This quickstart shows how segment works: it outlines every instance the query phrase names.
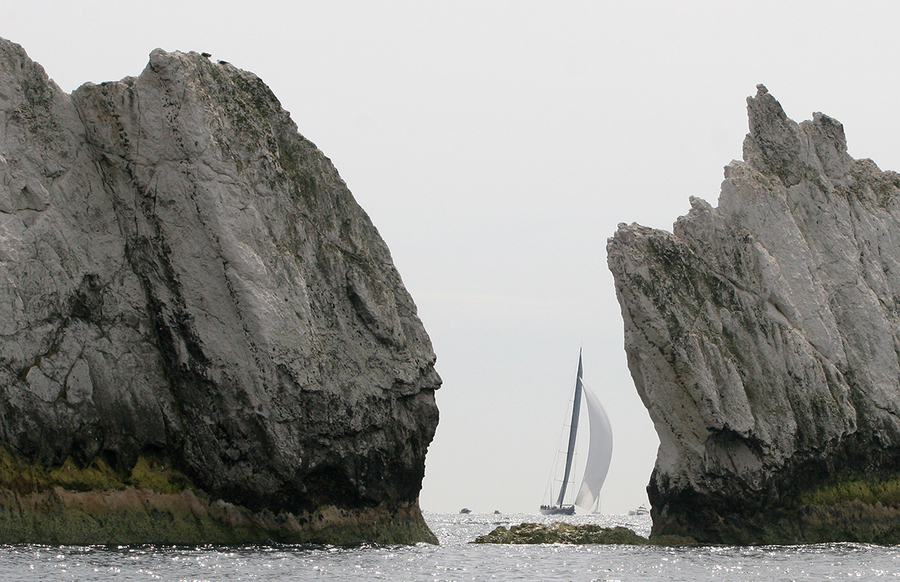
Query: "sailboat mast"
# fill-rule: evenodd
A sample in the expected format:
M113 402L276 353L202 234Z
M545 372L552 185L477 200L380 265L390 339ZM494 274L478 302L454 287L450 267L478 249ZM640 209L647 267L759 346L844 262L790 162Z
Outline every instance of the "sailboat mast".
M571 469L576 441L577 428L578 424L582 391L582 360L581 351L579 351L579 357L572 417L570 425L570 430L567 450L565 470L557 504L561 508L564 499Z

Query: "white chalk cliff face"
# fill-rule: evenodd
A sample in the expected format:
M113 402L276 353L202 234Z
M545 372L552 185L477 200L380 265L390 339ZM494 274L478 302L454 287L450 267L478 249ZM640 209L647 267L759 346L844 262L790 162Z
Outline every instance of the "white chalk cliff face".
M283 515L280 527L253 530L267 539L305 540L304 519L323 521L322 508L335 508L343 520L365 530L369 513L383 520L382 535L399 521L417 522L420 531L400 540L433 539L418 514L417 498L424 470L424 457L438 421L433 391L439 387L431 344L381 238L328 159L302 135L264 83L252 74L193 53L154 51L142 75L63 93L17 44L0 39L0 444L8 458L45 472L70 462L78 470L95 467L114 472L124 486L141 486L133 470L140 460L179 474L193 491L246 510L246 516ZM0 483L17 495L24 494L7 475Z
M624 320L625 346L632 378L660 436L660 447L650 486L655 533L682 533L707 541L740 542L851 539L888 542L900 538L897 501L880 494L895 485L900 469L900 174L880 170L871 160L850 158L841 124L820 112L800 125L787 118L779 103L761 86L748 103L750 132L744 143L744 161L728 164L717 207L692 197L690 212L677 220L671 233L623 223L608 244L608 258ZM848 494L855 484L873 495Z

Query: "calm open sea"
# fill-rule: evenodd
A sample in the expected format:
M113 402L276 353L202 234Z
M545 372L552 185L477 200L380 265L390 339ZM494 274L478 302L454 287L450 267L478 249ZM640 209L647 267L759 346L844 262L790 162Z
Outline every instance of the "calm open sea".
M900 547L884 547L861 544L831 544L796 546L661 548L654 547L545 545L541 546L474 545L467 542L499 525L559 520L536 515L444 514L426 513L426 518L440 540L441 546L368 546L349 548L284 546L204 547L106 547L0 546L0 581L108 580L221 581L254 580L279 581L314 580L466 581L470 580L591 581L719 581L860 580L900 578ZM574 516L566 520L628 526L645 536L649 530L650 518L622 516Z

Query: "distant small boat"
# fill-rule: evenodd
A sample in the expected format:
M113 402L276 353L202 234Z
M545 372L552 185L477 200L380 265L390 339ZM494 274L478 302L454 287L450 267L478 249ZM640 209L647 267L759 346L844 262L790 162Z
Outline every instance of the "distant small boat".
M471 513L471 510L468 508L464 508L459 511L460 514L467 514Z
M636 509L629 511L628 515L633 516L637 516L646 515L650 513L649 509L643 504Z
M584 384L582 378L583 372L581 351L579 354L575 391L564 472L556 505L541 505L540 512L544 515L574 515L576 505L586 509L594 508L593 513L599 513L599 493L608 472L612 453L612 432L610 422L599 400ZM565 504L564 500L572 468L581 403L582 393L586 399L590 430L590 443L587 461L581 486L574 503Z
M493 514L498 515L502 513L498 510L494 510Z

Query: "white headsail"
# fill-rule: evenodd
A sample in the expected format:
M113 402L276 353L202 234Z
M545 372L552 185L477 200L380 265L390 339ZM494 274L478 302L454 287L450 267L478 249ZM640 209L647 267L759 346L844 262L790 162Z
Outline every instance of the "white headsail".
M582 382L583 391L586 401L590 427L590 441L586 467L581 487L575 500L575 504L586 509L590 509L597 499L608 472L612 453L612 431L608 417L599 400L589 388Z

